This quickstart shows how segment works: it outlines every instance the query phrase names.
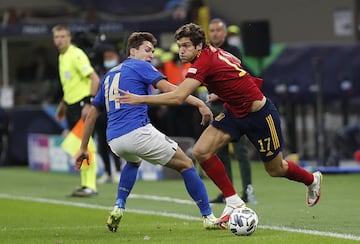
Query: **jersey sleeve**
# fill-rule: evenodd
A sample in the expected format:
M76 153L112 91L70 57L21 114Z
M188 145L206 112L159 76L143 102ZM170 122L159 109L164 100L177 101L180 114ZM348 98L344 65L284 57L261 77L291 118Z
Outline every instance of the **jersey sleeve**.
M83 51L79 49L77 53L76 54L76 59L74 60L74 64L83 77L86 77L91 74L94 70L90 63L89 59Z
M99 89L92 103L99 111L103 111L105 107L105 91L104 80L105 76L103 76L102 80L101 80Z
M210 66L208 64L207 59L207 55L203 52L202 52L198 59L195 62L188 70L187 75L186 73L186 78L192 78L197 80L204 84L206 79L206 75L209 73L208 70Z
M156 69L153 65L145 61L138 64L141 67L137 67L137 70L139 75L144 82L150 85L156 85L156 83L162 79L166 79L166 77Z

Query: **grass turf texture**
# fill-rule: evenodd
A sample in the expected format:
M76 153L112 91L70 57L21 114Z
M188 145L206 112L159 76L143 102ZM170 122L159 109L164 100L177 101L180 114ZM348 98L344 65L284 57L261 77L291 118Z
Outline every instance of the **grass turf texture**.
M154 200L132 197L128 199L127 208L117 233L110 233L105 226L105 220L115 200L117 188L116 184L99 185L99 196L92 198L70 198L66 197L80 181L79 176L32 171L26 168L0 168L0 192L3 196L0 200L0 237L1 243L121 243L127 242L174 243L236 243L240 241L244 243L350 243L358 241L345 239L343 235L348 234L353 239L360 239L360 214L358 210L360 199L357 188L359 180L359 175L325 175L323 187L322 198L317 206L310 208L305 205L305 186L283 179L275 179L267 176L261 163L252 163L253 181L258 204L249 206L257 212L261 225L251 237L236 237L228 231L207 231L203 229L202 224L197 207L193 204L188 204ZM180 199L190 200L181 180L169 180L165 181L150 182L138 181L132 192L138 196L150 195ZM293 230L311 230L319 231L321 235L315 235L270 229L269 228L283 227ZM210 199L219 194L216 187L209 179L204 179ZM240 192L241 186L237 165L233 164L235 186ZM197 220L160 216L160 213L170 213L197 218ZM212 208L218 217L225 205L216 203ZM33 198L55 200L59 203L49 203L30 200ZM324 236L322 232L340 234L340 238ZM27 197L29 200L10 199L6 196ZM73 204L88 204L83 207L65 205L69 202ZM134 213L137 211L150 211L145 214Z

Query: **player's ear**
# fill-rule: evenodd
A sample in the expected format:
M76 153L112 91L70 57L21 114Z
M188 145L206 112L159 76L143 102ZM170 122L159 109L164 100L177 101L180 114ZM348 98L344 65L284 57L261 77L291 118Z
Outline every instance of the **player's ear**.
M203 48L203 44L202 43L198 43L200 44L196 45L196 49L197 51L201 51Z
M129 52L129 56L132 57L136 56L135 55L135 53L136 49L134 48L130 48Z

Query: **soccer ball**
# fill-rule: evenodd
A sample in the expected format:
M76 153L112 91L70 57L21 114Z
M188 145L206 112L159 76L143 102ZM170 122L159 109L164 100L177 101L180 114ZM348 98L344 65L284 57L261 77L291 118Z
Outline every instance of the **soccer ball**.
M234 210L232 214L230 215L229 224L229 228L234 235L241 236L248 236L252 234L256 229L258 225L258 217L255 211L248 207L241 207L243 208L238 208Z

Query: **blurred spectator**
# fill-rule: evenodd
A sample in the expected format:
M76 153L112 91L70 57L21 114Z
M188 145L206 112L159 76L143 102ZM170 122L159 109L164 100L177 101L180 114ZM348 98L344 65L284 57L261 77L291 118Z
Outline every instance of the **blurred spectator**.
M227 29L227 43L230 45L240 48L242 47L242 42L240 30L240 27L236 25L229 25Z
M350 159L354 157L356 151L360 149L360 125L356 123L357 124L351 124L343 127L336 131L332 143L331 147L329 151L329 156L326 162L326 166L339 166L340 159Z
M0 106L0 165L4 164L6 159L7 153L7 149L6 151L7 146L8 130L9 120L7 112L2 108Z
M97 181L98 184L110 183L113 182L117 183L120 181L121 165L122 160L113 153L110 148L107 142L106 136L107 120L107 115L104 110L97 119L95 126L95 130L97 137L98 151L104 163L105 171L104 173ZM105 44L100 48L102 49L103 69L103 73L99 73L102 77L107 71L116 66L121 62L121 58L119 52L116 47L110 44ZM115 165L115 172L112 172L111 161L109 154L111 155Z

